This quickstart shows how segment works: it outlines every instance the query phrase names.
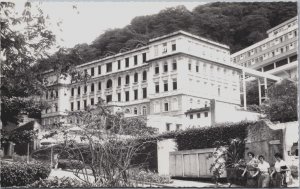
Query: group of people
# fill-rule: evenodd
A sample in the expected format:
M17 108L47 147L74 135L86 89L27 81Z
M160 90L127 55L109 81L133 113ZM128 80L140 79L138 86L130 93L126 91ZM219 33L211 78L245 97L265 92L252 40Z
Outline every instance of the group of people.
M289 171L289 169L286 163L283 159L281 154L277 153L274 156L276 160L274 166L275 167L270 167L270 165L266 160L265 162L265 158L263 155L259 155L257 160L257 157L256 159L254 153L250 152L247 153L247 154L250 160L249 161L246 165L246 167L243 172L242 175L247 177L247 181L246 186L249 188L260 188L271 187L278 188L287 187L287 171Z

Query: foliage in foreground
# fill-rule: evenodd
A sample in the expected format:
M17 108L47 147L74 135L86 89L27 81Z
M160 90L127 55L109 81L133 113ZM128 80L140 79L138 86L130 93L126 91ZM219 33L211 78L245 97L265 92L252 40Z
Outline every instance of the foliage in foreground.
M34 182L38 180L47 178L49 175L51 171L50 167L51 166L38 163L17 163L19 162L7 163L1 162L1 186L3 187L16 186L25 186Z
M80 188L89 187L93 187L91 186L86 184L77 180L77 179L66 177L61 178L55 177L54 178L48 179L42 179L35 182L29 185L30 188L73 188L82 187Z

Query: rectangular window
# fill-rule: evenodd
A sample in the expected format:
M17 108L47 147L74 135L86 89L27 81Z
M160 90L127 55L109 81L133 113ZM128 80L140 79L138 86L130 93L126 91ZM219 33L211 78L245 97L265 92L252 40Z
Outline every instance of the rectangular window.
M101 75L101 66L99 64L98 69L98 75Z
M168 103L164 103L164 111L168 111L169 109L169 104Z
M147 62L146 61L146 53L143 53L142 55L143 59L143 63Z
M134 57L134 65L137 65L138 63L138 58L136 54Z
M156 83L155 86L155 92L158 93L159 93L159 83Z
M192 65L190 64L188 64L188 68L191 72L191 69Z
M200 118L201 117L201 113L197 113L197 118Z
M166 62L164 65L164 72L168 72L168 64Z
M88 75L87 69L84 69L84 74L85 76Z
M129 58L126 58L125 61L125 66L126 68L129 67Z
M92 83L91 86L91 92L94 92L94 83Z
M208 117L208 112L203 113L205 114L205 117Z
M190 114L190 119L193 119L193 114Z
M167 53L167 43L163 43L163 49L162 53L165 54L163 53Z
M80 110L80 101L77 101L77 110Z
M196 72L199 72L199 67L200 66L196 65Z
M180 124L176 124L176 129L177 131L182 129L182 125Z
M172 65L172 69L175 70L177 70L177 64L176 60L174 61L173 61Z
M55 112L58 112L58 105L59 104L55 103Z
M173 90L177 90L177 80L173 80Z
M107 95L106 98L106 102L108 103L112 101L112 95Z
M58 90L55 90L56 98L58 98Z
M87 100L84 100L84 109L86 109L87 105Z
M138 98L138 90L134 90L134 100L137 100Z
M92 67L91 70L91 76L94 76L94 67Z
M121 93L116 94L118 95L118 102L122 101L121 100Z
M101 88L101 82L98 82L98 89L100 92Z
M168 83L166 82L164 82L164 90L165 92L168 91Z
M125 94L125 100L128 101L129 101L129 91L126 91Z
M122 69L121 68L121 60L118 60L118 70Z
M147 88L143 88L142 91L143 89L143 97L144 99L147 98Z
M71 96L74 96L74 88L72 88L71 91Z
M106 66L106 71L107 73L112 72L112 63L107 63Z
M170 131L170 126L171 124L170 123L166 123L166 131Z
M78 87L77 90L77 94L80 95L80 87Z
M75 103L71 102L71 111L74 111L74 104Z
M155 69L155 74L159 74L159 66L156 66Z
M176 45L175 41L172 41L172 51L176 51Z
M84 94L88 93L87 92L87 86L84 86Z
M92 105L94 105L94 98L89 99L91 100L90 103Z

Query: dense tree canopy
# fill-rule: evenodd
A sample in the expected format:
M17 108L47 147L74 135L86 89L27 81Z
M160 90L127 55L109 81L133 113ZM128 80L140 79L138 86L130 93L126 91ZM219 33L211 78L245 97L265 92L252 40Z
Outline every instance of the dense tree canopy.
M20 114L25 112L31 114L36 114L46 104L33 97L41 94L44 88L42 79L38 77L37 73L32 70L32 66L41 58L47 57L47 50L55 43L55 37L52 32L48 30L47 21L41 9L37 8L34 14L32 11L31 3L27 2L25 5L23 13L19 14L16 12L14 3L1 2L0 6L1 20L1 99L1 120L5 126L8 121L14 123L18 123Z
M237 51L261 40L266 37L266 31L271 28L297 15L297 2L217 2L198 6L191 12L183 6L174 7L163 10L157 14L145 16L139 16L133 19L130 24L123 28L108 30L95 39L92 44L80 44L68 50L62 57L64 60L69 55L73 61L67 61L65 64L71 63L76 65L100 58L107 55L134 48L139 44L143 44L147 43L148 39L170 33L178 30L182 30L229 45L232 53ZM49 59L42 61L38 68L44 70L51 68L54 59L60 58L59 52Z
M262 104L262 108L268 117L271 121L278 121L283 122L296 121L297 119L297 84L296 82L285 79L275 84L269 89L268 90L268 98L267 102L263 105Z

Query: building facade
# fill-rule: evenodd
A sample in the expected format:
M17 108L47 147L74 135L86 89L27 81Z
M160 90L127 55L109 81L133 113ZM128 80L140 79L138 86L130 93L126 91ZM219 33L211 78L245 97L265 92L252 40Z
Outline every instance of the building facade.
M298 41L298 21L296 16L267 31L268 37L265 39L248 47L237 52L231 55L231 62L242 66L254 69L258 71L265 72L278 76L282 78L288 78L296 80L298 79L298 73L297 69L298 65L297 57Z
M45 73L45 77L48 78L49 91L43 96L54 106L42 112L42 124L46 125L61 121L61 116L66 115L68 111L82 110L86 107L95 105L102 99L110 106L123 111L127 117L132 116L143 116L147 118L147 125L156 128L161 132L179 129L184 129L191 126L207 126L217 122L229 121L240 108L240 82L241 68L230 63L230 54L228 46L199 37L183 31L180 31L149 40L147 45L133 50L117 54L77 66L77 70L90 76L87 82L72 82L70 77L64 78L56 75L52 72ZM193 109L202 109L194 116L190 116ZM212 112L219 112L217 117ZM213 107L210 105L213 99Z

